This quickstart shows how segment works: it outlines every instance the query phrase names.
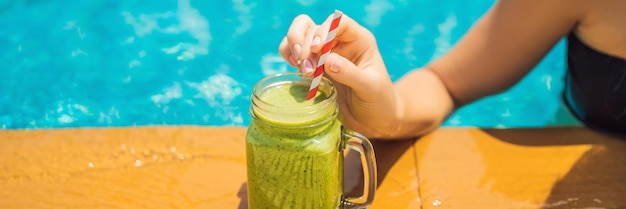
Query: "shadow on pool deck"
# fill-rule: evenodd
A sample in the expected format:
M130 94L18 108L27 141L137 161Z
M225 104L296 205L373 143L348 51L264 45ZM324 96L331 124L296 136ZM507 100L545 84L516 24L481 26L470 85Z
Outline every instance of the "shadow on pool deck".
M483 130L489 134L508 143L525 146L558 146L591 145L591 149L587 151L576 161L567 174L559 178L553 186L543 208L622 208L626 206L626 162L626 140L613 138L581 129L554 128L542 130L521 129L513 130Z

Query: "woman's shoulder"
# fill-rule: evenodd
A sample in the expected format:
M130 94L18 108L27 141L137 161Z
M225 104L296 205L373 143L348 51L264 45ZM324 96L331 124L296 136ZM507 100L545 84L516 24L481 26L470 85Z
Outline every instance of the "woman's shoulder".
M626 1L620 0L596 0L592 1L583 1L585 10L573 31L577 35L580 40L590 47L596 50L609 55L626 59Z

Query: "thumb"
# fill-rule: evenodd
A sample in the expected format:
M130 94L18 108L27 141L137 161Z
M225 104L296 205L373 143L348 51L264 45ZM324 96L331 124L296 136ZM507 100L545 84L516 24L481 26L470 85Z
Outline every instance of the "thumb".
M326 58L325 65L324 69L327 75L335 81L350 87L354 90L363 90L367 89L369 81L368 74L365 69L361 69L349 60L342 56L338 54L334 53L329 53Z

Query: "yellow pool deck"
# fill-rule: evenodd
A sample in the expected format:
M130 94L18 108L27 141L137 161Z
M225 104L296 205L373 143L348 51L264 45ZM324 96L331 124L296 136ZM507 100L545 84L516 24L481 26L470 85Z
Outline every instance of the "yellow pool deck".
M185 126L173 127L86 128L24 131L20 130L0 130L0 208L189 208L236 209L246 208L246 174L244 136L246 129L242 127L224 128ZM520 208L626 208L626 140L608 137L583 128L510 129L442 128L421 138L399 141L374 141L379 171L379 186L372 209L437 208L487 209ZM346 188L357 188L360 176L351 160L346 160Z

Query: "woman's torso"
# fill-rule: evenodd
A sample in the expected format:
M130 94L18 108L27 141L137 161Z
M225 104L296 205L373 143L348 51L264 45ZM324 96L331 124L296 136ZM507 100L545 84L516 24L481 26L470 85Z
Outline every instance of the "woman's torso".
M581 18L572 32L568 36L568 64L569 72L566 78L566 84L564 93L565 101L572 113L588 126L609 133L626 136L626 1L616 0L602 0L598 1L589 1L588 9Z

